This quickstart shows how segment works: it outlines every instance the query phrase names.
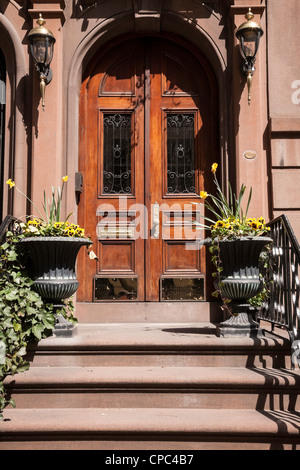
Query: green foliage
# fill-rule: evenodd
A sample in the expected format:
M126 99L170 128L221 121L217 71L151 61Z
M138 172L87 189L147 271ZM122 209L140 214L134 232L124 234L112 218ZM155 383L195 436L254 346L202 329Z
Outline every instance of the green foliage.
M15 407L14 400L7 400L7 395L3 385L3 381L6 376L25 371L29 368L29 364L26 360L27 345L31 341L38 341L52 333L56 321L51 304L44 304L41 298L32 288L33 281L28 276L25 269L25 254L20 251L18 242L24 235L22 234L16 235L9 230L6 235L6 241L1 245L0 268L0 344L3 348L0 351L0 365L0 419L3 418L1 411L8 403Z
M213 204L208 203L208 201L205 201L206 206L214 216L218 220L239 220L242 222L246 220L252 196L252 187L250 190L248 198L245 214L242 208L242 203L246 189L246 187L243 183L237 196L233 193L232 188L229 181L228 183L229 191L229 199L226 198L221 189L216 176L216 163L212 167L213 176L217 191L217 195L216 196L212 194L209 195L211 199Z
M221 276L223 270L220 255L220 247L219 242L222 240L232 240L244 237L254 237L267 235L270 230L263 217L255 218L247 218L252 196L252 188L250 188L245 210L243 208L243 200L245 195L246 187L243 183L237 196L233 191L230 182L228 182L229 194L227 198L222 191L216 175L218 164L214 163L211 168L213 175L213 179L216 189L216 194L209 194L205 191L200 191L200 196L204 201L204 205L209 217L205 214L204 219L209 225L197 224L211 231L211 245L209 249L215 270L212 274L216 288L216 291L211 294L215 297L220 297L223 303L223 307L230 312L230 300L223 297L221 287L222 287ZM262 305L263 294L256 298L250 299L250 305ZM269 247L267 247L264 255L265 268L268 263L269 257ZM268 292L264 289L264 296Z
M60 221L61 202L62 202L63 195L65 183L69 180L67 175L62 178L62 187L57 187L57 196L56 193L55 187L52 186L52 192L51 199L49 198L47 199L46 193L44 190L44 199L43 203L42 203L46 219L44 217L40 212L36 205L31 200L27 195L16 186L14 181L11 178L6 181L10 189L14 188L28 200L33 206L39 215L41 221L51 225L55 223ZM70 213L66 219L67 221L71 215Z
M27 346L30 341L38 341L51 334L56 322L56 314L61 314L74 322L73 311L74 307L72 301L68 301L62 309L54 314L53 304L44 304L41 298L32 288L33 282L25 269L26 263L25 253L21 251L19 240L25 237L40 236L46 237L50 236L85 237L84 230L77 225L67 222L69 215L64 222L60 222L61 203L65 184L69 178L65 175L62 179L62 187L57 189L57 196L54 187L52 187L52 198L47 200L45 192L43 206L45 217L40 213L38 208L21 190L16 187L15 182L10 179L6 181L10 189L15 189L31 203L39 215L39 219L30 220L26 223L16 223L13 231L7 231L5 241L0 248L0 419L4 417L1 412L8 403L15 407L14 401L7 398L7 394L3 385L4 380L6 376L25 371L29 368L29 364L26 360ZM96 255L90 250L89 257L95 259Z
M225 239L232 239L247 236L260 236L267 233L270 229L266 224L263 217L255 218L248 218L247 216L249 209L252 196L252 187L250 189L245 211L243 209L242 205L246 190L246 186L242 183L238 196L233 192L229 181L228 183L229 193L228 199L222 191L216 176L216 172L218 165L214 163L211 169L213 176L213 180L216 187L216 195L209 194L205 191L200 191L200 197L204 200L204 204L210 217L204 217L207 222L211 224L210 226L206 225L204 227L211 230L211 234L212 238Z
M211 255L211 260L215 268L215 272L212 273L212 277L214 278L216 289L212 294L213 297L220 298L223 304L222 308L227 311L231 314L230 304L231 300L224 297L221 289L222 285L221 276L223 270L220 255L220 239L216 237L212 239L211 244L209 248ZM261 271L260 276L263 283L263 289L257 296L253 297L247 301L252 307L260 308L267 300L270 294L269 288L271 280L266 277L266 273L270 269L272 265L272 261L270 257L271 249L271 245L266 245L260 255L260 260Z
M265 283L264 282L264 287L262 291L259 294L252 298L248 300L248 303L253 307L259 308L262 307L267 300L270 294L268 289L268 285Z
M271 229L266 226L265 220L261 217L257 219L253 218L243 219L245 220L238 219L234 219L230 216L228 219L218 220L215 224L211 226L211 233L213 238L224 239L236 239L242 237L251 237L264 235Z
M65 184L68 180L68 176L64 176L62 179L62 187L57 187L57 197L55 191L55 187L52 186L52 192L51 201L48 197L48 206L47 201L46 193L44 190L44 197L43 208L46 216L46 220L48 224L53 224L60 221L61 202L62 200L64 189ZM70 213L66 219L67 221L71 214Z
M26 223L20 223L20 227L23 231L24 237L41 236L49 237L50 236L60 236L81 238L85 238L85 234L84 229L75 224L70 224L68 221L62 222L46 223L39 219L34 218L36 219L30 220Z

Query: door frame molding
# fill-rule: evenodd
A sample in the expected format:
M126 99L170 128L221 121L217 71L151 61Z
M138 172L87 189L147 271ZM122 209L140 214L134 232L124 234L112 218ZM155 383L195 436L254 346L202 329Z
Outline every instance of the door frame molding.
M190 46L185 43L185 41L180 41L180 45L185 52L183 56L183 63L188 52L193 58L191 63L195 63L195 70L199 69L200 76L202 76L202 69L205 77L204 81L199 89L204 90L203 86L205 85L205 93L212 97L207 107L204 99L204 106L207 125L208 133L205 130L205 135L208 137L209 147L205 147L206 151L211 155L210 158L217 158L209 163L204 159L207 174L210 173L210 164L214 161L219 161L219 147L217 144L219 137L219 130L217 124L218 114L218 90L217 81L213 71L206 57L200 53L196 54L189 50ZM118 50L120 39L112 41L102 54L98 54L91 62L86 72L81 89L82 101L82 119L80 127L84 137L80 145L82 158L85 154L85 149L89 144L86 136L85 125L89 126L90 118L90 111L86 106L90 102L86 95L92 93L89 97L94 97L98 89L99 85L95 80L100 69L98 70L103 57L107 67L110 63L106 63L107 57L111 55L110 50L113 54L113 48ZM148 65L146 60L150 60L150 54L145 53L146 62L143 67L144 72L146 76L146 86L144 91L145 103L144 102L145 118L144 123L146 131L145 147L143 151L145 164L145 175L150 174L150 101L148 97L150 96L150 84L149 80L150 72L150 62ZM170 41L170 35L127 35L126 40L131 41L137 41L143 38L155 38L157 44L161 43L156 39L163 39L172 45L172 51L179 47L179 40L175 42L173 36ZM146 187L145 188L145 202L146 207L151 207L153 195L153 187L150 186L150 180L145 178ZM147 255L144 273L146 278L154 278L148 274L154 270L149 268L150 259ZM95 120L97 115L98 120L101 113L101 104L99 104L96 111L92 111ZM150 253L150 246L154 243L150 240L145 242ZM96 152L96 140L89 151ZM85 159L82 159L81 166L86 166ZM164 103L163 107L160 112L164 112L165 107L168 103ZM125 45L125 37L121 37L122 43ZM185 195L183 199L190 198L192 195ZM208 178L206 184L210 184L210 178ZM164 200L164 192L162 189L162 197ZM147 47L148 41L143 41ZM116 103L117 107L114 111L118 110L118 103ZM84 223L81 217L80 224ZM151 296L152 301L157 299ZM197 110L192 108L193 113ZM192 104L196 107L196 102ZM86 212L81 212L82 216ZM115 273L113 277L118 277ZM83 263L83 272L84 268L85 263ZM99 196L99 187L97 193ZM192 110L188 107L189 112ZM181 111L185 108L180 108ZM82 206L83 211L85 206ZM90 195L83 198L90 197ZM84 286L82 292L84 292ZM88 298L92 296L88 295Z

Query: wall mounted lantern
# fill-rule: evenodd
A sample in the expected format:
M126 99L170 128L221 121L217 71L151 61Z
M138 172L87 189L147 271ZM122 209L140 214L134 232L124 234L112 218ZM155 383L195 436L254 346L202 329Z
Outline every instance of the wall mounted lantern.
M258 50L260 39L263 35L263 31L261 27L253 20L254 16L250 7L249 10L245 17L247 21L240 25L236 32L236 36L239 40L240 46L240 51L242 56L244 60L242 67L242 73L247 77L248 97L248 103L250 106L251 99L251 95L252 77L255 71L255 67L256 55Z
M40 88L42 100L42 107L44 111L45 105L45 88L47 84L49 84L52 78L52 71L50 68L50 64L52 60L53 56L53 50L54 44L56 40L52 32L45 27L45 21L40 13L38 21L37 22L38 26L34 28L30 31L28 35L28 39L30 44L30 48L31 54L35 62L36 67L40 75Z

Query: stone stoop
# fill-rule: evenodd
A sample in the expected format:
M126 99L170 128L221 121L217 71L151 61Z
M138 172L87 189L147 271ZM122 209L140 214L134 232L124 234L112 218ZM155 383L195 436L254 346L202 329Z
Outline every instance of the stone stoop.
M150 449L165 450L243 450L300 449L300 418L298 398L300 387L300 372L290 368L290 343L282 330L266 331L262 338L220 338L216 336L216 324L206 315L199 321L177 322L172 313L172 321L167 322L167 316L162 315L160 322L150 322L145 318L140 322L132 322L108 323L79 323L76 335L68 338L52 336L32 346L29 356L31 363L30 371L5 378L5 385L17 403L15 409L8 407L4 410L4 419L0 424L0 449L57 450L146 450Z

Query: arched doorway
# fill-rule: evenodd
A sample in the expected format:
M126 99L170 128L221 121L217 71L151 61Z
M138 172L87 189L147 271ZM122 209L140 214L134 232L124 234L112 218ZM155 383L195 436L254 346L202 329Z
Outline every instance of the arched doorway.
M218 133L217 88L215 78L205 58L191 53L185 46L166 38L140 37L124 41L95 56L81 88L80 109L80 145L79 170L83 176L83 191L79 204L79 222L92 237L99 261L94 264L82 257L78 273L80 284L78 301L125 300L149 301L170 300L204 300L207 268L205 249L196 249L195 238L204 235L194 223L201 221L203 205L199 196L200 190L211 190L211 163L218 160Z
M0 48L0 186L1 190L0 197L1 204L0 205L0 221L4 220L3 219L4 207L3 207L4 175L4 152L5 130L5 117L6 95L6 65L4 55Z

